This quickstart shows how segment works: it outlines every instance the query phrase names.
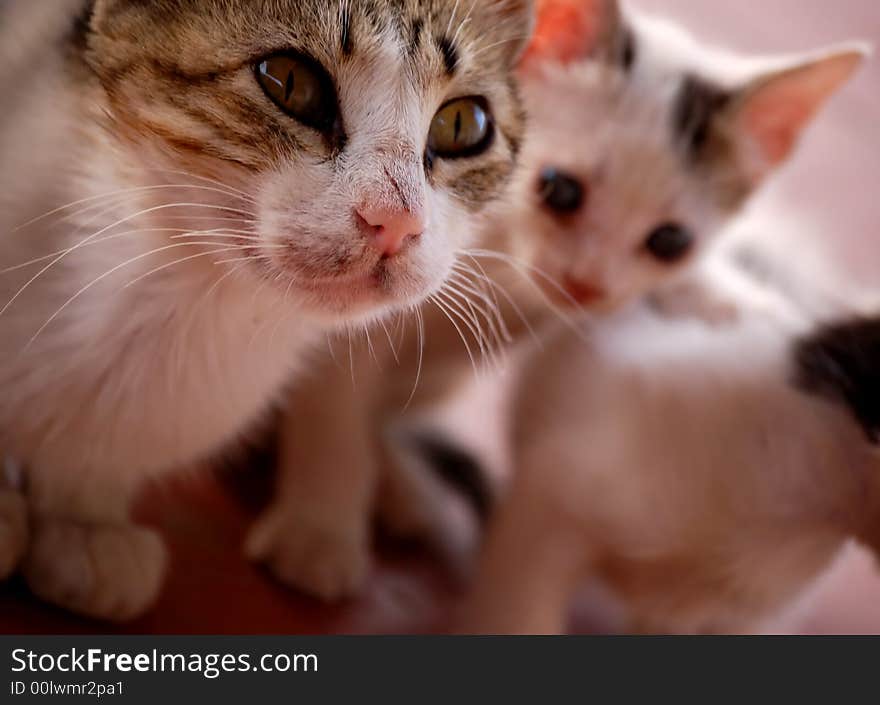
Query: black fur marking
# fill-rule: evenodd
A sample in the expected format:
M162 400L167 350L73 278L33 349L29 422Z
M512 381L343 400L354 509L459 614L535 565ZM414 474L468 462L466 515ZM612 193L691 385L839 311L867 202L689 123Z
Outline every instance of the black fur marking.
M95 8L96 0L86 0L81 9L74 19L70 32L69 38L70 44L77 53L83 53L87 49L88 43L88 38L91 31L91 23Z
M418 54L421 46L421 41L424 25L422 20L416 19L412 25L409 44L409 48L410 56L414 56Z
M874 319L862 319L829 326L797 344L794 353L797 386L810 393L820 395L846 405L865 430L871 443L880 444L880 318Z
M458 492L470 504L481 524L485 525L488 521L495 502L494 492L488 479L485 470L473 456L446 439L430 433L415 433L411 440L412 444L434 472L452 489Z
M673 109L672 128L675 142L683 146L690 158L699 158L709 138L713 120L729 103L730 95L719 88L692 76L686 76L683 82Z
M437 40L437 46L443 58L446 74L451 77L455 74L459 63L459 56L456 48L448 38L444 37Z
M347 57L352 55L354 48L354 44L351 29L351 18L349 9L347 7L343 12L342 17L341 48L343 55Z
M637 56L637 46L635 34L627 28L622 31L620 63L625 72L629 73L632 69L635 63Z

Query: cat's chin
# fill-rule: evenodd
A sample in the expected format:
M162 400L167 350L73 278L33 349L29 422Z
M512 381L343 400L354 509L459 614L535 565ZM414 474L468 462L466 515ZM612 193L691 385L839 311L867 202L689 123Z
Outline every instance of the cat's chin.
M298 295L302 310L319 320L338 324L367 322L393 311L398 311L417 305L432 292L434 288L427 286L415 286L412 282L402 283L371 275L358 277L294 282L293 288Z

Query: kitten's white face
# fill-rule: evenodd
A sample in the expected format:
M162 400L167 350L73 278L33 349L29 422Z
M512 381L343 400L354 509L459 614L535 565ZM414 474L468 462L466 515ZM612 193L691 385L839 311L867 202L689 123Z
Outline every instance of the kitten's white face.
M178 173L185 171L234 187L248 197L227 199L226 226L252 237L238 258L253 257L245 266L313 317L342 321L415 303L439 287L450 272L457 250L469 244L473 215L500 193L515 163L522 128L519 104L508 75L532 24L529 1L493 0L469 8L451 0L400 0L380 4L318 0L262 3L258 11L245 1L216 4L185 0L153 5L122 0L99 0L89 61L106 88L133 162L149 157L151 164ZM147 30L161 24L161 37Z
M862 60L858 51L839 52L784 70L742 72L736 61L699 46L680 30L662 21L623 16L614 0L545 0L541 5L537 36L522 68L524 97L532 122L523 151L524 167L515 182L509 226L536 268L555 283L539 278L549 294L566 303L598 311L609 311L659 287L693 261L739 211L767 173L784 161L810 116Z
M559 284L563 291L548 285L547 292L588 308L610 310L652 289L684 265L712 238L730 214L701 176L687 168L675 146L667 107L617 71L595 63L573 67L557 67L545 73L541 81L528 83L525 96L537 129L524 148L524 162L528 167L516 182L516 203L522 204L515 217L519 229L529 241L535 266Z

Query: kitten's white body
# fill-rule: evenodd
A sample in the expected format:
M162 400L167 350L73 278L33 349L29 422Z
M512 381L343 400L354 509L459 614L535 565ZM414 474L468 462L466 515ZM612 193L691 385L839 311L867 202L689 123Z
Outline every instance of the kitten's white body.
M784 301L773 301L772 293L744 286L723 293L738 302L739 320L718 328L696 319L665 319L641 305L605 320L581 325L582 337L560 327L544 339L545 349L532 355L520 384L512 437L516 460L513 480L488 537L480 576L463 628L494 633L549 633L563 631L572 594L586 577L600 578L623 600L632 629L657 633L740 633L753 630L793 601L822 572L850 536L868 539L880 506L877 457L848 413L836 405L807 395L796 388L791 345L808 326Z

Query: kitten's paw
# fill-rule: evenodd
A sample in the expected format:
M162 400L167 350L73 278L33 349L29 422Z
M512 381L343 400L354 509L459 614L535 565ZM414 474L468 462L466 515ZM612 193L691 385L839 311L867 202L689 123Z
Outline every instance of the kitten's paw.
M358 595L364 587L370 568L370 556L367 533L308 511L293 511L289 508L275 508L269 510L259 519L250 532L245 547L246 554L252 560L264 564L280 582L327 602L334 602Z
M153 531L133 525L83 524L67 520L49 518L38 521L34 526L31 546L24 562L24 574L33 592L42 599L85 616L115 621L125 621L139 616L149 609L159 595L167 565L167 553L159 536Z
M29 538L29 532L26 501L23 496L14 490L0 489L0 580L7 578L17 569L26 552Z

